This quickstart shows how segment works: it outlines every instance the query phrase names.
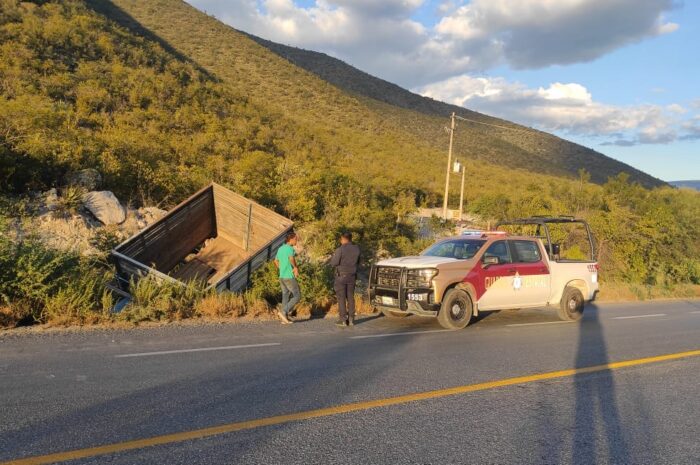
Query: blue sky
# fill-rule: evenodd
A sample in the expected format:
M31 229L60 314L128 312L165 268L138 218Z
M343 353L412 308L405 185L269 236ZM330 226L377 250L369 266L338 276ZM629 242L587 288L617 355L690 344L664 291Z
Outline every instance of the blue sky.
M700 40L700 1L661 0L367 0L189 0L193 5L237 28L279 42L328 53L370 73L429 96L548 131L590 147L665 180L700 179L700 61L697 50Z

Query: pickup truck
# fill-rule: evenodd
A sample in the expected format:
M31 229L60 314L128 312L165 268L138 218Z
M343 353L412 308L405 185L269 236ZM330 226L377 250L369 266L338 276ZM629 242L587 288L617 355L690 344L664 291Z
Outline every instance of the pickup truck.
M370 303L388 317L401 317L411 315L435 317L443 328L458 329L465 328L480 311L555 306L561 319L570 321L581 319L586 301L593 301L598 291L598 264L596 260L594 243L589 226L585 221L571 217L532 217L499 224L495 231L475 232L439 240L418 256L399 257L380 261L373 266L370 273L369 288ZM588 257L573 260L561 257L559 244L553 242L549 227L555 224L579 225L584 232L578 236L587 238ZM535 232L527 235L514 235L504 230L510 227L521 230L529 227Z

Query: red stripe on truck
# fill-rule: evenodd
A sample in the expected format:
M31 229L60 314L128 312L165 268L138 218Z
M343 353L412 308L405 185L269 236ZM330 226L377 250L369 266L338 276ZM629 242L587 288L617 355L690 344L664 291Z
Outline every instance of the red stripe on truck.
M547 275L551 272L543 260L535 263L509 263L494 265L484 269L481 262L477 262L475 266L469 271L463 280L464 283L471 284L476 292L476 298L478 302L491 285L500 279L507 277L511 277L517 274L521 276Z

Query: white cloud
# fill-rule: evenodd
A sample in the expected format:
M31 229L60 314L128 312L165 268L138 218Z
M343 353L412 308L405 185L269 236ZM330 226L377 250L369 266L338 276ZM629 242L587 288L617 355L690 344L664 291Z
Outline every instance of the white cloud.
M411 18L425 0L317 0L312 6L302 7L290 0L188 0L195 6L215 15L235 27L270 40L325 52L342 59L370 73L407 87L415 87L465 73L485 70L504 63L516 68L532 68L592 60L624 45L674 31L678 26L664 20L664 14L673 7L673 0L475 0L466 4L458 0L447 0L437 5L434 12L440 17L435 27L427 27Z
M589 91L579 83L554 83L546 87L530 88L520 83L507 81L501 78L472 77L463 75L415 89L423 95L538 128L578 136L602 138L604 144L625 145L668 143L690 134L689 120L682 117L688 111L679 104L664 106L648 104L620 106L606 104L595 101Z
M679 26L664 20L663 13L673 7L672 0L541 0L516 1L506 0L472 0L441 20L436 27L437 32L453 39L479 43L485 41L501 43L505 61L515 68L534 68L557 64L567 64L592 60L622 46L650 37L674 32Z
M432 97L539 128L567 134L602 138L605 144L626 145L667 143L680 138L700 138L700 124L691 113L700 111L700 100L687 105L691 110L676 104L664 106L645 104L618 106L597 102L583 85L576 83L553 83L547 87L531 88L499 78L477 78L466 75L505 64L513 68L533 68L590 61L625 45L675 31L679 27L664 17L675 5L674 0L470 0L442 0L433 7L439 20L432 28L412 19L416 11L424 6L425 0L316 0L311 6L303 7L290 0L188 0L195 6L244 31L278 42L324 52L344 60L365 71Z
M683 123L683 128L685 133L681 137L681 139L686 140L696 140L700 139L700 115L695 115L693 118Z

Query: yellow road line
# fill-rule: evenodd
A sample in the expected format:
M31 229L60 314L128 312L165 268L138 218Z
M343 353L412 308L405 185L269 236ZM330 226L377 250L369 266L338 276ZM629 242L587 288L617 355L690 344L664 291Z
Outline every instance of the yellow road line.
M94 447L0 462L0 465L41 465L126 451L159 445L175 443L208 437L221 434L298 421L376 408L450 396L508 386L598 372L686 358L700 356L700 350L689 351L598 365L530 375L430 391L387 398L353 403L295 413L233 423L212 427Z

